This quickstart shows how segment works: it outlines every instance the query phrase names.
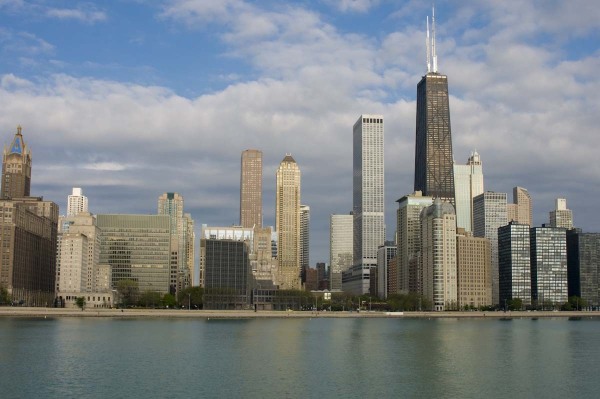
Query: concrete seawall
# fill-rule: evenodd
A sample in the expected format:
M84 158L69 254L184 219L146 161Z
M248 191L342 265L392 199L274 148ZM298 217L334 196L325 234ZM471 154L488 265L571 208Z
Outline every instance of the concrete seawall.
M229 311L223 310L151 309L86 309L82 311L77 309L37 308L27 307L0 307L0 317L19 317L42 318L71 317L99 317L122 318L185 318L218 319L269 318L401 318L482 318L510 319L521 318L600 318L600 312L575 311L565 312L542 311L520 312L397 312L392 313L363 311L359 312L295 311L267 311L235 310Z

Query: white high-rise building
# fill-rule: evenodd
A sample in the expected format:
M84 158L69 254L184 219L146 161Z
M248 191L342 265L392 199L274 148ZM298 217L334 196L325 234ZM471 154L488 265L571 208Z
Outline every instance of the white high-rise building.
M83 195L83 190L80 188L72 188L72 195L68 196L67 212L67 216L75 216L82 212L88 212L88 198Z
M484 237L490 239L491 249L491 266L490 270L492 274L492 298L493 304L499 304L499 279L498 246L498 228L508 224L507 207L507 194L487 191L474 198L473 223L474 229L472 234L476 237Z
M421 216L422 240L423 296L431 301L435 311L456 310L458 306L456 228L455 210L451 203L436 198L433 204L422 211Z
M306 271L309 267L310 251L309 253L310 237L310 207L307 205L301 205L300 208L300 262L302 278L302 282L305 283L306 279Z
M557 198L555 204L555 210L550 212L550 227L559 227L569 229L573 229L573 218L572 211L567 208L567 203L566 199L562 198Z
M342 290L342 272L352 269L353 257L353 217L351 213L347 215L330 215L330 286L331 290Z
M455 201L457 227L465 229L465 231L472 231L473 198L484 192L484 183L481 158L478 152L472 152L465 165L454 164Z
M369 292L370 269L377 267L377 252L379 247L385 243L384 198L384 121L382 115L373 115L363 114L355 123L353 129L353 245L353 267L351 273L345 273L343 277L343 290L355 294L364 294Z

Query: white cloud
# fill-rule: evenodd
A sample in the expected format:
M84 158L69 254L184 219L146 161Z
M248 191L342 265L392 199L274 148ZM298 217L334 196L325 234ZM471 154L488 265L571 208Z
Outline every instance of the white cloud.
M92 24L98 22L107 20L107 15L105 11L101 11L92 6L86 5L87 6L80 5L80 8L49 8L45 10L45 16L52 18L56 18L62 20L66 20L70 19L79 21L85 23Z

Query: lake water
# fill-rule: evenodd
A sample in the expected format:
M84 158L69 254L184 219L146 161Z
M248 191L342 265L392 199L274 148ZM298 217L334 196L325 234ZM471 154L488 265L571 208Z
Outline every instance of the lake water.
M329 397L352 398L594 398L600 396L600 381L597 370L600 359L600 319L569 320L565 319L464 320L448 319L245 319L241 320L69 318L44 319L0 318L0 398L124 398L129 397L170 398L320 398Z

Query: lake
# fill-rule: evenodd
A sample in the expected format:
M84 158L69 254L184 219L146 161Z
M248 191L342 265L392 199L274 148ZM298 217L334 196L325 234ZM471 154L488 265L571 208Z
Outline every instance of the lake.
M600 319L516 319L506 320L464 319L204 319L28 318L0 318L0 390L2 398L45 397L52 398L180 397L259 398L313 398L332 397L355 398L508 398L572 398L597 397L600 392L600 381L597 370L600 353Z

